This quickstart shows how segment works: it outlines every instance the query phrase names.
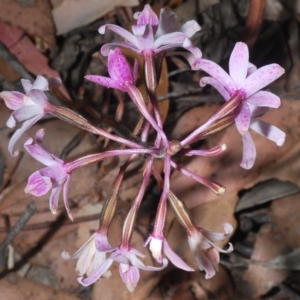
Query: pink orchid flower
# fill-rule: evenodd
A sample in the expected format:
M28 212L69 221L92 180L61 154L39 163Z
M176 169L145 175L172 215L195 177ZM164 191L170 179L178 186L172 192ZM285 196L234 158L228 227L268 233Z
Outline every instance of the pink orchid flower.
M18 151L13 152L13 148L16 143L25 131L26 131L39 120L47 113L47 108L50 104L48 102L46 97L43 92L49 90L49 84L46 78L39 75L36 79L33 84L27 79L22 79L21 81L25 94L19 92L13 91L4 91L0 93L0 97L5 101L6 106L10 109L14 111L11 115L6 124L10 128L15 127L17 122L23 122L22 126L18 129L14 133L9 142L8 149L10 153L14 156L18 155ZM52 78L48 81L56 86L61 82L59 78ZM42 93L43 97L41 97L37 92Z
M163 265L160 267L145 266L141 260L136 256L144 257L144 255L133 248L129 246L129 249L120 247L108 250L109 249L104 249L96 243L96 247L98 251L113 251L113 253L87 278L79 277L78 280L82 285L87 286L95 282L106 273L114 261L119 262L119 272L122 279L129 291L133 292L139 280L140 276L139 269L150 271L157 271L161 270L166 267L168 263L167 258L162 260Z
M198 58L200 58L202 54L200 50L192 45L189 38L201 29L199 25L196 21L188 21L176 32L176 14L166 9L161 10L159 21L149 4L144 7L143 11L134 15L137 20L137 24L131 27L133 34L126 30L116 25L110 24L101 26L98 31L102 34L104 34L106 28L110 29L126 40L126 42L117 42L105 44L101 49L101 53L106 56L110 48L114 46L121 46L130 49L139 54L147 52L152 52L156 54L171 48L183 47L190 51Z
M189 233L188 240L191 249L194 254L196 260L198 265L199 269L206 272L205 278L208 279L212 278L218 270L218 266L220 259L219 252L226 253L233 251L233 247L230 243L228 250L224 250L214 244L214 242L222 241L227 238L232 234L233 230L232 226L228 222L222 225L225 232L221 233L211 232L204 229L200 228L196 231Z
M278 108L280 105L280 101L279 97L272 93L267 91L259 91L263 88L278 78L284 73L284 69L277 64L272 64L264 66L258 69L249 62L249 54L247 45L239 41L235 46L230 57L229 64L229 75L218 65L210 60L201 59L193 64L213 77L203 77L200 81L201 86L209 84L216 88L224 98L227 101L239 93L243 100L235 111L235 124L240 134L242 135L244 148L241 166L246 169L250 169L254 163L256 155L256 151L254 143L248 130L250 128L274 142L279 146L283 145L285 138L285 133L274 126L267 124L260 120L252 120L255 116L252 112L258 107Z
M164 237L161 238L150 235L147 240L144 246L147 246L149 243L149 248L152 253L153 257L157 260L158 263L162 263L162 251L163 251L167 258L177 267L184 270L189 271L193 271L195 270L188 265L172 250L167 241Z
M68 202L68 194L70 182L70 177L69 170L65 162L49 152L43 145L42 142L44 134L44 129L40 129L36 134L36 139L37 143L35 145L32 138L30 138L25 142L24 146L30 155L37 160L47 166L35 172L29 177L27 186L25 188L25 193L29 193L35 196L45 195L48 191L52 190L49 201L50 209L53 214L57 213L58 207L58 202L61 191L63 188L63 195L65 207L71 220L72 218Z

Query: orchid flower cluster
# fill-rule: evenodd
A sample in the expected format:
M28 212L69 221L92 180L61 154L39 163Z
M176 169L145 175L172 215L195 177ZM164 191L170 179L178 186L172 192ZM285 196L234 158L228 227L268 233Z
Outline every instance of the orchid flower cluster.
M218 269L220 259L219 252L227 253L233 250L231 243L225 251L214 243L227 239L233 232L232 226L227 223L222 225L224 233L210 232L194 223L185 204L170 190L170 176L173 168L204 185L218 195L225 193L225 186L198 175L175 162L174 156L217 156L227 150L225 144L204 150L192 150L193 143L222 130L234 123L242 138L243 143L242 168L249 169L255 164L256 150L249 129L253 130L280 146L284 144L285 134L279 129L256 118L265 113L270 108L278 108L281 100L274 94L262 89L281 76L285 72L278 64L270 64L257 69L249 60L248 46L240 41L236 44L230 56L228 74L217 64L202 57L201 51L193 45L190 38L201 28L196 21L188 21L177 31L176 26L176 15L168 9L162 9L159 19L148 4L143 11L134 15L138 23L132 27L132 33L116 25L105 25L100 27L99 32L104 35L106 29L112 30L126 41L104 44L101 50L102 55L108 56L108 77L87 74L86 79L100 85L127 93L141 115L143 122L132 141L92 125L89 121L70 109L50 103L45 92L53 85L58 86L61 82L53 77L48 81L41 75L32 83L25 79L21 80L25 93L4 91L0 93L5 103L13 111L6 125L11 128L15 127L16 123L23 122L22 126L14 132L7 147L12 155L18 155L14 148L21 135L45 115L50 114L80 128L113 141L119 144L117 149L89 155L67 163L48 151L43 145L44 129L37 130L35 141L30 137L23 146L32 157L46 166L35 172L29 177L25 192L38 196L44 195L50 191L50 208L53 213L57 212L60 195L62 190L64 203L68 216L72 219L71 212L68 201L68 194L72 172L77 169L116 156L125 156L125 163L121 166L108 198L106 200L101 211L99 228L75 254L71 255L65 250L62 254L63 259L78 259L76 270L79 275L78 281L86 287L101 278L110 276L109 269L113 262L119 263L120 276L130 291L134 291L140 276L139 269L150 271L157 271L166 267L169 260L177 267L187 271L195 271L171 249L164 235L164 229L168 204L172 207L178 220L186 230L189 244L200 270L204 270L207 279L213 277ZM168 55L181 55L189 62L193 70L202 70L210 76L201 77L200 86L211 85L223 96L225 102L206 122L182 140L169 140L164 130L159 108L157 95L162 59ZM132 247L131 240L139 207L152 176L161 188L161 194L152 231L145 243L150 249L159 266L146 266L141 259L144 255ZM108 231L116 210L118 195L125 172L134 160L140 156L145 160L142 175L142 180L139 191L132 203L124 222L121 243L116 247L112 247L108 240ZM143 57L143 73L148 95L146 100L135 84L139 68L137 61L132 68L121 50L125 46ZM154 160L162 160L164 164L164 171L162 175L155 169ZM184 51L176 52L176 48L183 48ZM154 133L155 139L151 138L150 133Z

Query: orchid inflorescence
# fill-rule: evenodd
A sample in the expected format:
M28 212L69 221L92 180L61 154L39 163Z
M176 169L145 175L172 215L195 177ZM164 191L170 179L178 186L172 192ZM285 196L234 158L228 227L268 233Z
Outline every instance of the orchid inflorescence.
M233 250L232 244L226 251L214 244L227 238L234 232L232 226L227 223L223 224L223 233L210 232L196 225L193 221L184 203L177 198L170 188L170 176L173 168L204 185L217 194L223 194L226 189L222 185L200 176L177 164L173 159L173 155L198 156L217 156L226 150L225 144L206 150L191 150L193 143L222 130L234 123L242 136L243 144L242 168L249 169L254 165L256 154L255 145L249 132L250 128L279 145L284 144L285 134L281 130L256 118L262 115L270 108L279 108L280 98L268 91L260 90L284 74L284 69L277 64L270 64L258 69L249 62L248 46L240 41L236 44L230 56L228 74L217 64L202 57L201 51L193 45L190 39L201 28L196 21L188 21L176 32L176 15L168 9L162 9L159 19L148 4L143 11L134 15L138 23L132 27L132 33L116 25L109 24L100 27L99 32L104 35L106 29L110 29L126 40L105 44L100 51L104 56L108 56L108 72L110 77L87 75L86 79L100 85L127 93L144 119L143 127L133 140L126 139L93 125L87 120L72 110L50 103L45 93L51 85L60 85L59 79L53 77L48 81L42 76L38 76L33 84L26 79L21 80L25 93L4 91L0 93L6 104L13 112L6 124L11 128L15 127L17 122L24 122L11 137L8 148L12 155L17 155L18 151L13 151L16 143L23 133L44 116L50 114L80 128L119 143L121 147L117 149L88 155L69 162L65 162L48 151L43 145L44 130L40 129L36 134L36 142L31 137L25 142L24 147L32 157L46 166L35 172L29 177L25 192L38 196L44 195L51 190L50 201L50 208L53 213L57 213L59 197L62 189L64 202L68 215L72 219L68 198L71 174L75 169L116 156L124 156L128 158L120 169L110 194L105 203L101 212L99 228L79 250L71 257L66 250L61 255L66 259L78 259L76 270L79 275L78 281L84 286L92 284L100 278L110 276L109 268L115 260L119 265L120 276L129 290L133 291L140 277L139 269L155 271L165 268L169 260L177 267L187 271L195 271L172 250L163 234L168 202L173 209L177 218L187 232L189 244L200 269L205 271L207 279L214 276L218 268L220 251L227 253ZM211 85L223 96L225 103L202 125L191 133L181 141L169 141L164 131L158 103L157 91L162 60L166 55L182 55L190 64L192 69L205 71L209 76L201 77L200 86ZM152 232L145 243L150 249L159 266L145 266L141 259L144 255L132 247L131 239L137 213L152 175L162 189ZM108 230L115 214L119 190L127 168L139 155L145 159L141 186L124 221L121 243L118 247L112 247L108 240ZM144 78L149 98L145 100L136 85L138 66L136 60L132 69L120 47L129 48L143 57ZM163 176L155 169L154 161L158 159L164 162ZM149 137L152 130L157 135L153 143ZM175 52L174 48L184 48L185 52Z

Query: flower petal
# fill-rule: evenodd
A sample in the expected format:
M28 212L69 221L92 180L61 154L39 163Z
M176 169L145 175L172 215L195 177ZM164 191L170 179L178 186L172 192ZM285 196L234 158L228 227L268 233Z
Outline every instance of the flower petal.
M204 71L216 80L218 81L224 86L231 96L233 95L236 89L235 84L231 78L220 66L213 62L205 59L201 59L197 61L197 68L199 68Z
M119 268L119 272L122 280L126 285L127 289L131 292L133 292L140 278L140 273L138 268L130 265L128 270L127 271L123 271L122 268L122 264L120 264Z
M36 103L38 105L42 107L47 107L45 106L49 105L48 99L46 95L43 91L34 89L30 91L28 96L30 97L32 101Z
M53 185L51 179L48 177L42 176L39 171L35 171L28 179L28 183L26 187L25 188L25 193L29 193L33 195L38 197L46 194L51 189Z
M158 28L156 32L155 37L157 38L164 35L168 33L174 32L176 28L176 25L177 17L175 13L168 9L162 8L160 11L160 16L159 21Z
M106 29L107 28L111 30L116 33L135 46L138 47L138 44L137 39L133 34L119 26L112 24L108 24L101 26L98 30L100 34L104 34Z
M108 88L112 88L120 90L125 91L125 90L117 81L107 77L95 75L86 75L85 77L86 79Z
M253 105L257 106L261 106L273 108L277 108L280 107L281 102L279 97L276 95L270 92L266 91L260 91L256 93L247 98L246 101Z
M30 138L25 142L24 146L25 148L31 156L40 162L47 166L50 166L56 164L58 163L54 160L52 155L46 150L39 145L33 143L33 142L32 138Z
M36 90L47 91L49 88L48 82L47 80L44 76L38 75L31 88L31 90L36 89Z
M278 78L284 73L284 69L277 64L271 64L262 67L258 69L247 77L243 84L242 90L246 93L247 97L251 96L252 95L261 89L265 87Z
M250 110L247 104L248 103L242 102L238 107L236 112L235 113L235 120L236 126L240 134L243 135L244 133L244 132L248 131L250 124L251 117L250 112Z
M73 222L73 217L72 217L69 205L68 196L69 192L70 182L71 177L72 176L68 175L67 176L65 183L63 187L63 198L65 207L69 217Z
M223 240L227 238L232 234L233 230L233 229L232 225L228 223L224 223L222 226L225 232L224 233L214 232L209 231L202 228L200 230L205 237L209 240L213 242L223 241Z
M101 54L104 56L108 56L109 50L114 47L122 47L127 48L137 53L141 53L142 50L141 50L139 46L136 46L131 43L127 42L114 42L112 43L108 43L104 44L101 48Z
M87 271L91 264L96 251L93 241L92 241L85 247L84 247L82 252L78 259L76 267L76 269L75 269L79 276L83 276Z
M241 88L244 81L245 81L248 69L249 59L249 52L248 48L246 44L242 42L237 42L231 54L229 62L229 73L235 84L237 90Z
M30 80L26 79L21 79L21 83L26 94L28 94L30 91L32 87L32 82L31 84Z
M263 136L276 143L278 147L279 146L282 146L284 143L286 134L281 130L280 129L261 120L257 120L255 119L251 121L250 128L258 133Z
M52 213L52 214L56 214L58 210L58 202L62 188L62 185L58 185L54 187L53 186L49 201L49 206Z
M164 252L168 259L177 267L184 270L189 271L194 271L194 269L185 263L170 247L167 241L165 240L164 239L163 246Z
M32 105L28 106L24 106L19 109L15 110L12 114L12 115L16 122L21 122L29 119L37 115L44 115L44 111L43 108L37 105Z
M134 255L130 255L130 261L132 265L140 269L142 269L148 271L158 271L164 269L168 264L168 260L164 258L162 261L163 265L161 267L145 266L143 262Z
M166 34L162 36L161 36L155 40L154 45L155 49L157 49L162 46L167 45L169 45L171 49L171 47L177 47L178 44L182 44L186 39L186 35L184 33L180 32L174 32ZM157 50L156 51L157 53Z
M40 119L44 116L42 115L38 115L26 121L25 121L19 129L17 129L11 138L8 145L8 151L12 154L10 155L16 156L18 155L18 151L13 152L13 150L14 146L19 139L23 134L26 131L32 126Z
M113 259L109 258L104 262L102 263L100 267L95 270L90 276L84 279L83 277L79 277L78 280L78 282L84 286L87 286L97 281L109 268L112 264L113 263Z
M255 145L251 136L249 132L248 131L244 133L243 138L243 154L242 161L240 165L242 168L247 169L251 169L253 166L255 161L256 155L256 150Z
M6 91L4 91L0 93L0 97L5 101L5 104L9 109L14 110L20 109L24 104L23 101L25 94L18 92L14 91L12 92Z
M107 237L107 235L100 233L96 233L95 242L96 249L100 252L107 252L115 250L117 248L112 248L109 243Z
M201 30L201 28L199 24L194 20L192 20L187 22L181 26L180 31L184 33L187 37L191 38L194 34L200 30Z
M204 87L206 84L210 84L212 86L222 95L226 102L227 101L230 99L230 96L228 92L220 82L215 79L211 77L202 77L199 82L200 86Z

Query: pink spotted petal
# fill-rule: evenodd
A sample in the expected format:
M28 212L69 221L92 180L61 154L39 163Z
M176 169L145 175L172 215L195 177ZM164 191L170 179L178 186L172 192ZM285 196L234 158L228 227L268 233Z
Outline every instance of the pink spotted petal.
M119 83L121 86L125 81L133 83L133 78L132 71L128 62L126 58L120 49L121 48L114 48L116 49L112 49L109 51L108 60L108 71L112 80Z
M101 264L99 268L98 268L88 277L84 279L83 277L79 277L78 280L78 282L84 286L88 286L92 284L98 280L104 274L105 274L108 269L109 269L113 262L113 259L109 258Z
M197 66L198 70L199 68L204 71L216 80L220 82L226 89L231 96L233 95L236 89L235 84L231 78L220 66L213 62L205 59L201 59L197 61Z
M127 289L131 292L133 292L140 278L140 273L138 268L130 265L128 270L127 271L122 268L122 264L120 264L119 269L120 276L122 280L126 285Z
M23 99L25 95L23 93L15 92L17 91L12 92L4 91L0 93L0 97L5 101L5 104L9 109L14 110L20 109L24 104L23 101L24 103Z
M201 28L199 24L194 20L192 20L187 22L181 26L180 31L184 33L187 37L191 38L194 34L200 30L201 30Z
M51 179L48 177L42 176L39 171L36 171L29 177L27 186L25 188L25 193L29 193L33 195L38 197L44 195L51 189L53 185Z
M245 100L249 103L256 106L263 106L265 107L276 108L280 107L281 102L279 97L276 95L270 92L266 91L259 91L248 98Z
M38 75L31 88L31 90L35 89L43 91L47 91L49 88L48 82L46 78L40 75Z
M248 69L249 59L249 53L248 48L246 44L242 42L238 42L235 46L230 57L229 64L229 73L235 84L236 88L236 89L240 89L242 86L244 81L245 81Z
M253 166L255 161L256 155L256 150L255 145L251 136L249 132L248 131L244 133L243 138L243 154L242 161L240 165L242 168L247 169L251 169Z
M17 129L11 138L8 145L8 151L12 154L10 155L16 156L18 155L18 151L13 152L13 149L17 141L18 141L25 131L26 131L37 122L37 121L43 117L43 115L38 115L28 120L24 121L21 127Z
M212 86L222 95L226 102L227 101L230 99L230 96L228 92L220 82L215 79L211 77L202 77L200 80L200 86L204 87L207 83L208 84Z
M188 271L194 271L194 269L185 263L170 247L167 241L165 240L164 239L163 245L163 249L165 254L170 261L178 268Z
M286 135L283 131L276 127L265 122L261 120L255 120L255 119L251 121L251 123L250 128L255 131L261 135L274 142L278 145L276 146L281 146L284 144Z
M107 28L111 30L116 33L135 46L138 47L138 44L137 39L133 34L119 26L111 24L106 24L108 25L104 25L99 28L99 32L100 34L104 34L106 29ZM102 54L104 55L103 52ZM101 51L102 53L102 50Z
M257 70L257 67L253 64L250 62L249 61L247 73L247 77L251 74Z
M235 116L235 120L236 126L240 134L244 135L244 132L248 131L250 124L251 117L250 112L250 110L247 104L248 103L242 102L238 107L238 109Z
M263 115L268 111L271 109L268 107L264 107L252 105L251 103L247 102L248 106L249 106L251 118L259 117ZM252 97L251 95L250 97Z
M120 90L125 91L125 90L119 83L112 79L107 77L95 75L86 75L85 77L86 79L108 88L112 88Z
M258 69L247 77L244 83L242 88L248 97L252 95L261 89L265 87L277 79L284 73L284 69L277 64L271 64L262 67Z

